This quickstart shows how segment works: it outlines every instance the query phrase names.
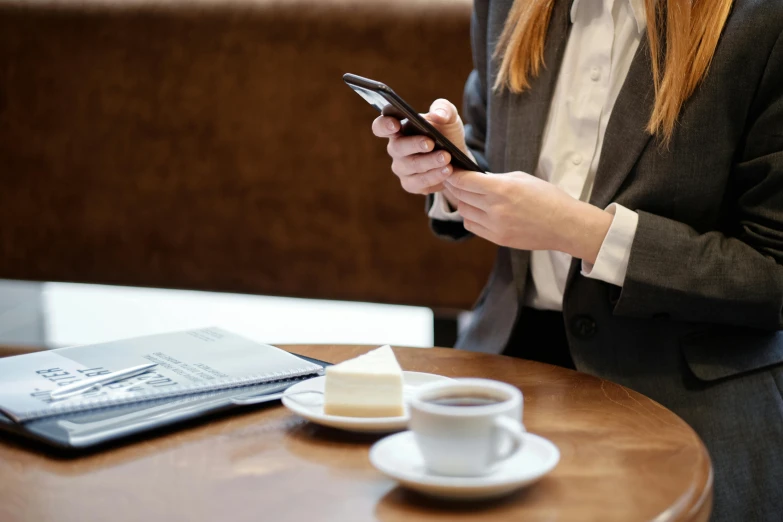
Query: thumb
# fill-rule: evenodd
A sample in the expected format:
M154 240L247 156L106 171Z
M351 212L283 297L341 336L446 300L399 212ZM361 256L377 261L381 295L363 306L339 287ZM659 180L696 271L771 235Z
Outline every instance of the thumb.
M444 99L438 99L433 102L430 107L430 111L427 115L427 118L433 123L441 125L445 125L452 124L458 121L459 117L457 109L452 103Z

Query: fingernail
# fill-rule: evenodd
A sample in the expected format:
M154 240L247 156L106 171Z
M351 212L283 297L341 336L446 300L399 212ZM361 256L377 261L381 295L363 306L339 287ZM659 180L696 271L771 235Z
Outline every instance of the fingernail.
M445 163L446 159L444 154L442 153L438 155L438 161L441 163Z
M429 150L429 142L426 140L422 140L420 143L421 148L426 151Z
M447 114L446 110L442 108L439 108L435 110L436 115L437 114L444 119L447 118Z
M446 168L443 168L441 172L444 174L448 174L450 172L450 168L448 167L444 167Z
M395 130L395 125L393 121L388 121L387 124L387 128L392 131Z

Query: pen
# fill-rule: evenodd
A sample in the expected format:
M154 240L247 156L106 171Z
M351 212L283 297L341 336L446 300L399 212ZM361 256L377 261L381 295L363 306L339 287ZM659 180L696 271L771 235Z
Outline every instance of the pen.
M146 373L158 364L150 363L124 369L90 378L67 385L51 392L49 396L53 399L62 399L87 392L104 385L117 382Z

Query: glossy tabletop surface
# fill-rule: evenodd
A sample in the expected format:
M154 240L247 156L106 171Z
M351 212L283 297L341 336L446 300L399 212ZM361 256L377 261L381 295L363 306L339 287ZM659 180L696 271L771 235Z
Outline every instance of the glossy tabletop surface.
M343 432L310 424L276 403L193 423L77 458L50 457L33 446L2 436L0 440L0 519L4 522L33 521L213 521L402 520L594 520L598 521L667 520L707 521L712 500L712 471L707 451L695 432L670 411L646 397L615 384L569 370L512 358L445 349L395 348L402 369L460 377L481 377L501 380L518 386L524 394L524 421L527 429L556 443L562 455L558 466L539 482L500 501L465 504L431 500L402 489L370 466L368 448L381 437ZM293 352L335 363L357 355L373 347L321 345L284 346Z

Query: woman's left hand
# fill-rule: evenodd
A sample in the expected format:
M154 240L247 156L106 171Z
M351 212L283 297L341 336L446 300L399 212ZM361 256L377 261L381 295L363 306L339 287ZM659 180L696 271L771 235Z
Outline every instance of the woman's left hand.
M499 245L524 250L555 250L564 252L593 264L614 218L611 214L590 204L577 200L548 182L522 172L514 172L498 175L459 170L455 169L454 173L444 182L446 187L459 202L457 209L463 218L466 230Z

